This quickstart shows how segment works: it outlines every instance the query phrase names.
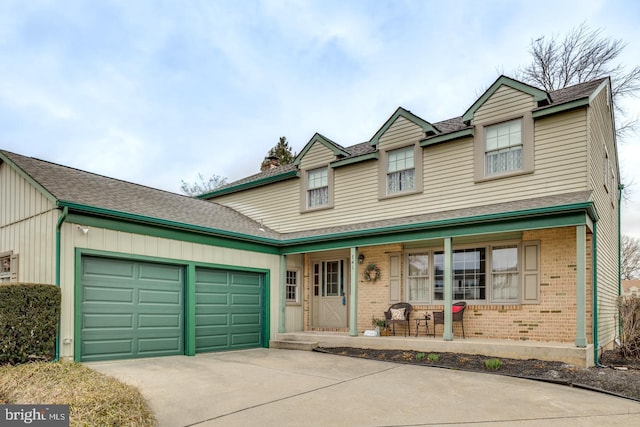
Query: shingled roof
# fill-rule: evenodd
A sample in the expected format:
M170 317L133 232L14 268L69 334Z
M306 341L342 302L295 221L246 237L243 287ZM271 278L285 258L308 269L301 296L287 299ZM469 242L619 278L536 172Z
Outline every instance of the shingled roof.
M105 215L112 213L115 217L122 213L141 219L159 220L165 224L184 225L203 232L229 234L237 233L250 236L277 239L279 234L272 230L230 208L214 202L205 201L96 174L34 158L0 150L1 154L41 186L61 204L72 204L87 208L97 208Z

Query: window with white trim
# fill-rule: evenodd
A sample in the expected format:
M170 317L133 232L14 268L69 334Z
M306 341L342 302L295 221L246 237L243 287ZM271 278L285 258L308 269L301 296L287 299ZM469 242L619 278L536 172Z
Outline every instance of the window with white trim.
M514 303L519 301L520 297L520 285L518 245L510 245L508 246L497 246L491 248L491 298L492 302L499 302Z
M0 282L18 282L18 255L13 253L13 251L7 251L9 252L0 253Z
M387 194L392 194L407 191L411 191L415 189L415 174L414 151L414 146L403 148L387 152Z
M329 190L328 167L315 169L307 172L307 208L313 208L323 207L329 205Z
M286 273L286 290L285 288L286 301L290 303L299 303L299 295L298 270L287 270Z
M523 154L522 123L522 119L517 119L506 122L486 127L485 132L485 171L486 175L490 175L521 170L523 169Z

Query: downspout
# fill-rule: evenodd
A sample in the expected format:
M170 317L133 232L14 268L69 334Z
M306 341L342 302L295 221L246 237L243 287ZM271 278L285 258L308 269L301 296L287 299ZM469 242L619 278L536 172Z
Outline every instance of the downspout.
M617 277L618 283L618 297L622 296L621 275L621 254L622 250L621 235L621 210L622 192L624 188L624 184L619 184L618 187L618 251L618 273ZM618 337L622 337L622 320L618 309ZM618 304L618 301L615 303Z
M593 306L592 318L594 353L594 364L598 367L605 367L599 363L599 329L598 306L598 285L597 262L597 221L593 221L592 246L592 284Z
M61 262L60 258L61 252L61 228L63 223L66 219L68 215L68 207L64 207L62 213L57 222L56 227L56 245L55 264L56 268L55 279L55 283L57 287L60 287L60 272L61 268L60 266ZM54 362L57 362L59 360L60 350L60 337L61 317L62 313L60 313L56 335L55 350Z

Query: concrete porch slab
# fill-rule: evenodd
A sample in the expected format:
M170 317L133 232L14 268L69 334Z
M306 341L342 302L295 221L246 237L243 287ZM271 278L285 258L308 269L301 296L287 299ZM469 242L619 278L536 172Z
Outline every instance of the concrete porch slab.
M455 336L453 341L445 341L441 337L409 336L370 337L362 335L352 337L346 333L326 332L288 332L275 334L275 340L315 342L321 347L349 347L378 349L411 350L425 352L446 352L472 354L517 359L535 359L549 361L560 361L582 367L589 367L594 365L593 345L591 344L584 348L579 348L572 344L564 343L505 340L495 340L472 338L463 339Z

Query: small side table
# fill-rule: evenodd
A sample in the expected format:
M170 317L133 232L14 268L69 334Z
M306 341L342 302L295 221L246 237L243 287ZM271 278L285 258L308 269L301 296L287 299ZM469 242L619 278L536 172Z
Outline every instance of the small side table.
M418 337L419 331L419 327L423 325L424 323L425 329L425 336L429 336L429 326L428 324L431 319L431 315L429 313L425 313L424 317L419 317L415 319L416 325L416 337Z

